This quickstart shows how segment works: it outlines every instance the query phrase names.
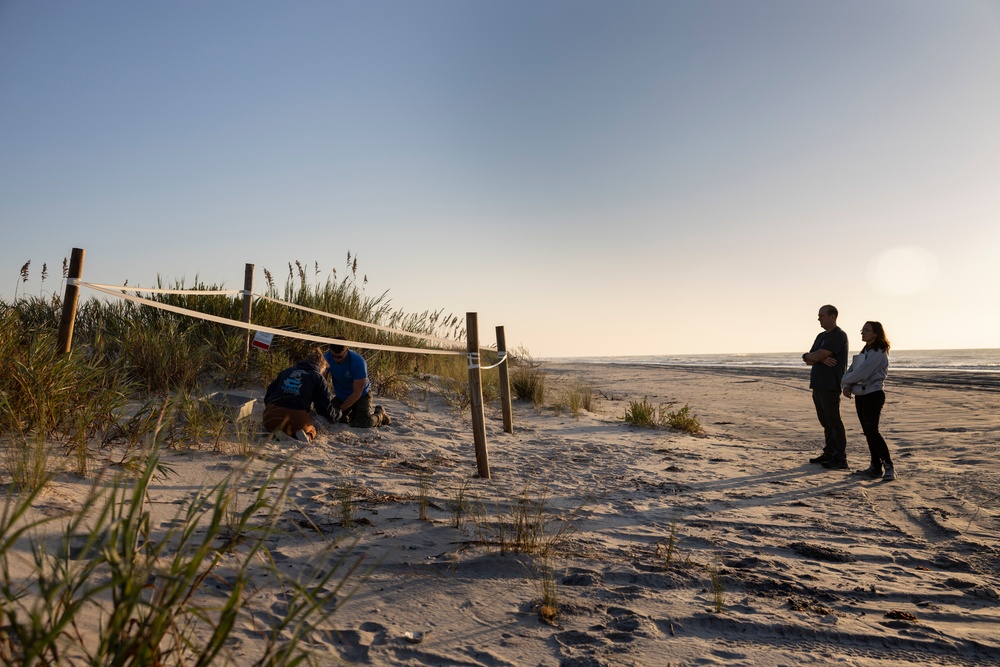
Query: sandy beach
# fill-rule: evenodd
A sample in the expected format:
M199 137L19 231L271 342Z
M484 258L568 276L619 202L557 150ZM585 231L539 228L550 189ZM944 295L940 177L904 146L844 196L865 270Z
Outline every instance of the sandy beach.
M394 420L391 426L365 431L320 421L314 443L268 442L250 468L261 472L289 456L294 474L280 522L283 531L267 545L272 560L292 579L332 543L348 564L364 556L328 624L308 633L324 664L440 666L785 665L1000 665L1000 396L993 377L972 386L948 379L891 373L882 425L900 477L892 483L862 478L807 463L822 447L822 435L807 388L807 372L545 363L550 395L578 379L595 390L595 410L579 415L518 402L514 407L514 434L504 434L497 406L487 406L487 437L493 479L478 479L469 416L457 413L431 385L413 387L406 400L380 400ZM202 451L174 450L163 453L174 474L157 480L150 494L154 525L168 526L191 490L217 481L245 460ZM283 613L284 590L263 575L246 597L245 611L224 654L234 664L249 664L260 651L261 628ZM706 434L630 427L621 419L631 401L646 398L654 404L689 405ZM35 510L55 514L85 494L88 482L66 475L51 483ZM544 529L530 554L512 548L511 532L496 532L526 505ZM851 468L866 468L869 456L851 403L842 405ZM554 591L555 618L544 622L537 605ZM350 488L354 522L343 527L344 488Z

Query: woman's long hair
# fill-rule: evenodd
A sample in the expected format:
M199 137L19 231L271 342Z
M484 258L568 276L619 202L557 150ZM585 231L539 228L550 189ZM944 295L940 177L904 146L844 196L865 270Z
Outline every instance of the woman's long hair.
M864 324L870 326L875 336L873 340L869 342L865 345L865 350L881 350L888 353L890 348L890 343L886 336L884 328L880 322L874 321L869 321Z
M316 365L321 375L326 371L328 364L322 348L312 348L306 358L306 361Z

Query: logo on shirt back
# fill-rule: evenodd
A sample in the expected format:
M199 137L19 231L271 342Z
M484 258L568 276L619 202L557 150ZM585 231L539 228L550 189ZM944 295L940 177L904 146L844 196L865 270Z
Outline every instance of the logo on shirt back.
M299 370L295 370L285 379L282 385L282 391L287 394L299 395L302 385L302 376L305 371Z

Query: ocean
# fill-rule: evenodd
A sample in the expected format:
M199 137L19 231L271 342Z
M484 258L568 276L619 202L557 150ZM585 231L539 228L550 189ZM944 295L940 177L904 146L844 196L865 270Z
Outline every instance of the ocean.
M800 352L780 353L673 355L555 358L549 360L555 362L655 365L760 369L804 368ZM890 350L890 369L898 370L958 373L1000 373L1000 348L986 349L914 350ZM859 350L851 350L852 356Z

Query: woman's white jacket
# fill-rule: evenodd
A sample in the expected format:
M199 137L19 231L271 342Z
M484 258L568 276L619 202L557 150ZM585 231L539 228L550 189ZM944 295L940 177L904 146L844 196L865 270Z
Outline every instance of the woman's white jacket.
M863 395L882 390L888 367L888 355L884 350L866 350L855 356L842 379L842 386L845 390L849 387L853 395Z

